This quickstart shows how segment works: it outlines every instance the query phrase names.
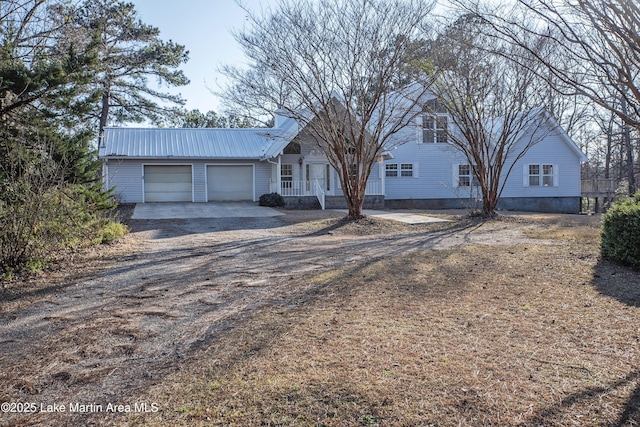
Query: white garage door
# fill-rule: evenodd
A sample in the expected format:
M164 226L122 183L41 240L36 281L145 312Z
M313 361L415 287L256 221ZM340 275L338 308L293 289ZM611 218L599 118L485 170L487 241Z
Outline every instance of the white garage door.
M144 165L144 198L145 202L192 202L192 169L190 165Z
M253 166L249 165L211 165L207 167L207 179L208 201L230 201L253 200L254 189Z

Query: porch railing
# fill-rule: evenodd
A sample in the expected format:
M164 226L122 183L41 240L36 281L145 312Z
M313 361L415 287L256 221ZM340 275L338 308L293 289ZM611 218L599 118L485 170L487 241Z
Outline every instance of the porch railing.
M315 192L315 194L319 201L322 209L323 211L325 208L325 193L323 189L323 187L320 183L320 180L314 180Z
M583 196L594 195L611 195L615 193L615 183L614 179L606 178L596 178L598 179L581 180L581 192Z
M369 180L366 187L365 191L365 195L383 195L384 193L382 186L382 180L380 179L376 179L372 180Z
M296 181L282 181L280 187L279 193L283 196L312 196L316 195L316 187L314 182L317 182L320 188L326 196L327 193L331 194L331 191L326 190L326 184L325 180L315 180L311 181L300 180ZM368 181L367 186L365 191L365 195L380 195L384 194L382 183L382 180L378 179L373 179ZM336 194L340 194L339 190Z
M281 183L280 194L283 196L301 196L306 195L306 183L303 181L282 181Z

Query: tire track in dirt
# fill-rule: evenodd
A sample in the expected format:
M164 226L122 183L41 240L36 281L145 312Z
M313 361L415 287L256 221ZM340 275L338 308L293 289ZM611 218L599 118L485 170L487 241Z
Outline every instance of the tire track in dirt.
M132 222L133 232L128 237L134 250L106 269L78 280L15 310L2 311L0 315L0 400L11 402L73 403L99 404L116 403L131 404L140 393L168 373L180 368L181 361L196 355L199 348L210 342L253 310L267 304L288 304L309 288L305 276L383 257L421 250L442 249L471 244L511 244L528 241L517 228L510 226L490 227L474 224L435 231L428 227L405 227L404 231L371 235L328 234L319 225L287 224L277 218L243 219ZM2 414L6 421L39 425L61 425L70 423L69 414L32 414L27 416ZM109 422L109 418L75 414L74 423Z

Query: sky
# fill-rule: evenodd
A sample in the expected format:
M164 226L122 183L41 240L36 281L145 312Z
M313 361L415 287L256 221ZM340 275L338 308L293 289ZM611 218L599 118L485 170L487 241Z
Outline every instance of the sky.
M246 13L232 0L129 0L134 4L142 22L159 28L161 40L171 40L176 43L184 45L189 52L189 61L180 68L191 81L190 85L168 90L172 93L180 93L185 100L187 109L198 109L203 112L211 110L221 112L221 101L211 90L218 91L225 82L224 77L218 71L223 64L239 65L246 61L239 47L231 34L231 30L242 29L246 21ZM275 0L244 0L243 3L253 10L260 10L260 7L275 3ZM162 90L167 91L166 85Z

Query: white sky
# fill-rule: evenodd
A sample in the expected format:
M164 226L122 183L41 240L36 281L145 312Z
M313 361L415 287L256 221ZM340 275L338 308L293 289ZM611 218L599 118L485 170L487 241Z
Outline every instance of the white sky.
M198 109L204 112L211 110L220 111L220 101L208 88L217 91L224 78L217 70L224 64L240 64L245 60L241 51L231 34L231 29L242 29L246 19L246 13L232 0L130 0L135 4L139 17L146 24L160 28L160 36L162 40L170 40L186 46L190 60L180 68L191 81L190 85L170 90L171 93L181 93L186 102L186 109ZM253 10L258 10L262 7L276 2L273 0L244 0L243 3ZM167 87L161 88L166 91Z

